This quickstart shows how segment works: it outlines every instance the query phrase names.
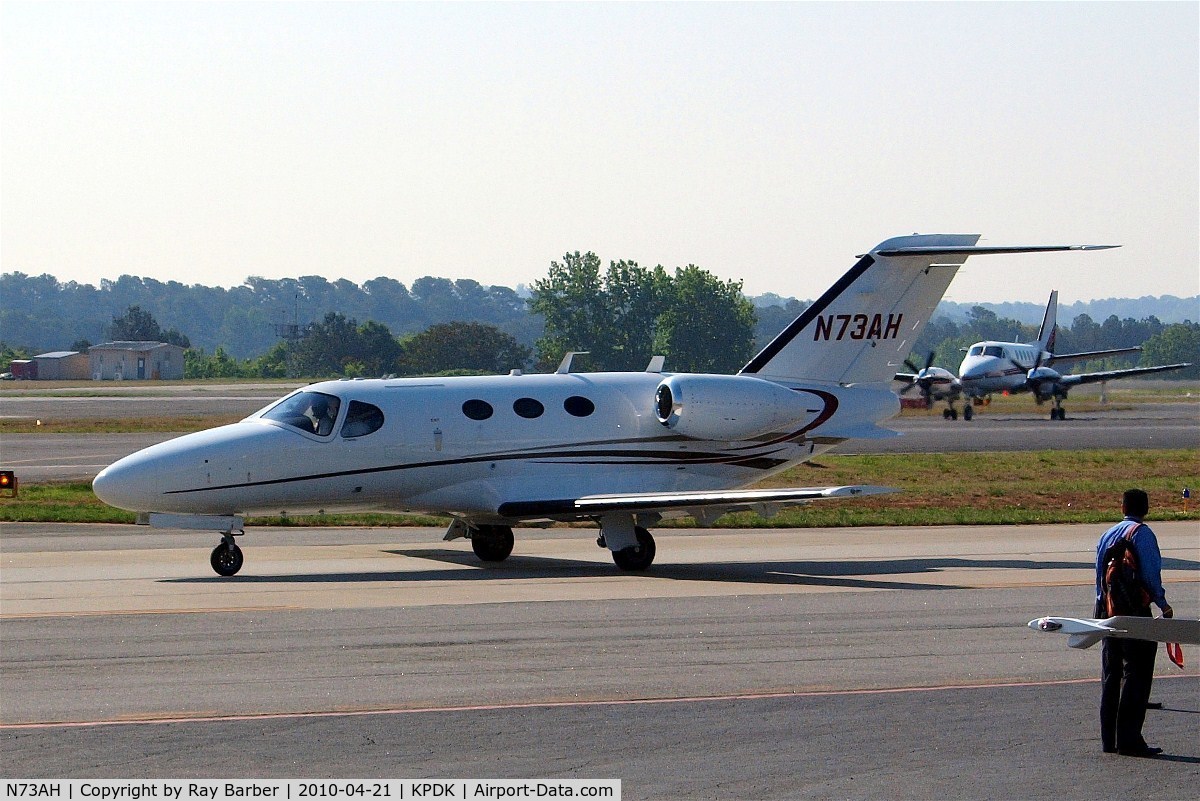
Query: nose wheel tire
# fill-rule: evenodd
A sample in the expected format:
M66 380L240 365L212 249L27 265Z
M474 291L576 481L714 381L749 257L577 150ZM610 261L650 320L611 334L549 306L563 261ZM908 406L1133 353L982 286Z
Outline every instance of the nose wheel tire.
M481 526L471 534L472 548L478 558L486 562L499 562L505 560L512 552L514 545L514 536L511 528L504 526Z
M244 559L241 549L235 544L222 542L213 549L210 558L210 564L217 574L227 577L235 575L242 567Z
M638 526L635 530L638 543L636 546L625 548L612 553L613 560L619 569L627 571L640 571L648 569L653 562L656 552L656 548L653 536L644 528Z

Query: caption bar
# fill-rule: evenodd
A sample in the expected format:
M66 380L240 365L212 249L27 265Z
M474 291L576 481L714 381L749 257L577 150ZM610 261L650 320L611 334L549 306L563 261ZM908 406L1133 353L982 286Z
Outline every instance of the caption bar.
M55 799L91 801L142 801L146 799L166 799L170 801L245 799L271 800L312 799L388 799L395 801L414 799L435 799L458 801L465 799L597 799L621 801L621 781L616 779L551 779L357 780L318 781L302 780L101 780L20 781L3 779L0 784L6 798Z

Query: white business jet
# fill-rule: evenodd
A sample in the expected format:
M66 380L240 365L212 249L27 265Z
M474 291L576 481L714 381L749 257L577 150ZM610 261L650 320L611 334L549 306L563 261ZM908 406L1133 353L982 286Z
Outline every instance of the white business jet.
M961 393L971 399L987 400L992 393L1011 393L1032 392L1037 405L1051 399L1054 405L1050 413L1050 420L1066 420L1066 412L1062 405L1071 388L1079 385L1187 368L1191 363L1184 363L1064 375L1051 368L1050 364L1101 358L1139 352L1141 347L1133 347L1068 354L1052 354L1056 332L1057 290L1051 292L1037 342L1023 343L987 341L972 344L958 369ZM972 419L971 403L964 406L964 420Z
M149 525L221 532L210 563L221 576L238 573L244 558L235 541L246 515L365 509L438 513L452 517L445 539L466 538L483 561L502 561L512 552L515 523L593 520L619 569L644 570L655 558L655 542L646 528L669 516L690 515L703 522L737 508L770 514L782 506L829 498L859 497L891 490L873 486L743 489L850 439L897 436L878 424L899 412L898 400L888 384L962 263L971 255L1098 249L1111 246L977 247L978 235L913 235L886 240L859 261L736 375L666 374L657 356L644 373L574 373L569 354L554 374L329 381L303 387L240 422L157 444L117 461L95 477L93 491L107 504L138 512Z

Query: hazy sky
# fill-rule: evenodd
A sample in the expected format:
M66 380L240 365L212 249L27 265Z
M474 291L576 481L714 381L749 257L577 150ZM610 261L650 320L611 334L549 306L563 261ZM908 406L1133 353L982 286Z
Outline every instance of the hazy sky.
M1057 287L1064 303L1101 297L1200 293L1200 100L1200 5L1193 3L578 4L236 3L4 3L0 7L3 94L0 127L0 269L91 283L125 274L232 287L251 274L273 278L316 274L360 282L385 274L407 284L424 274L514 286L544 277L550 262L573 250L673 267L692 263L744 284L745 292L815 297L881 239L913 232L978 232L994 244L1121 243L1123 249L1089 254L978 257L959 272L948 299L1043 301Z

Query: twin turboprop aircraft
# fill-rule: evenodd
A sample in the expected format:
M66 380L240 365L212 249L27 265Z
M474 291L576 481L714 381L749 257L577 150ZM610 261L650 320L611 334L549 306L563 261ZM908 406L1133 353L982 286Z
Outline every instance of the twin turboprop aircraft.
M972 401L984 402L994 393L1008 394L1030 392L1038 405L1051 399L1054 405L1050 413L1050 420L1066 420L1066 412L1062 405L1071 389L1075 386L1186 368L1191 363L1183 363L1064 375L1051 368L1051 364L1119 356L1140 351L1140 347L1133 347L1067 354L1052 354L1057 327L1056 320L1058 291L1051 293L1037 341L1032 343L988 341L972 344L960 365L958 377L943 368L932 366L934 353L919 372L911 362L904 362L914 373L896 373L893 379L908 383L902 393L914 387L919 388L928 408L935 400L945 400L948 404L943 416L957 420L956 400L965 396L963 418L969 421L973 416Z
M365 509L438 513L453 518L445 539L467 537L480 560L501 561L513 551L515 524L551 521L594 521L618 568L644 571L655 558L655 542L647 529L665 517L690 515L704 522L736 508L770 514L782 506L829 498L859 497L891 490L870 486L744 489L849 439L897 436L879 425L900 410L889 383L961 265L972 255L1102 249L1110 246L978 246L979 235L913 235L886 240L866 255L735 375L665 373L658 358L642 373L575 373L569 355L554 374L326 381L303 387L242 421L151 446L111 464L93 480L95 495L111 505L136 512L152 526L214 531L222 535L210 558L217 574L234 575L244 562L236 541L246 515Z

